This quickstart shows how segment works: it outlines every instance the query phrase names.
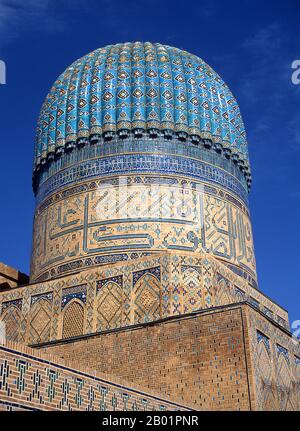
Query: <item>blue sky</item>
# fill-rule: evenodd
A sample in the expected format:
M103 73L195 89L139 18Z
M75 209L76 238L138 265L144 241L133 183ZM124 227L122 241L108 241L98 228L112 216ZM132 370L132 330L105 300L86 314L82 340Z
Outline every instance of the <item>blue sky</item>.
M300 235L299 217L300 205L300 87L291 83L291 63L300 57L300 35L299 31L300 1L222 0L167 1L161 0L138 1L100 0L25 0L0 0L0 58L7 63L7 85L0 85L0 137L1 141L0 172L1 205L0 218L0 260L28 273L31 247L31 237L34 202L31 186L31 174L35 127L39 109L48 90L58 75L73 61L96 48L109 44L136 40L158 42L184 49L201 57L219 73L232 90L239 103L247 131L253 179L250 201L260 289L290 311L290 320L300 319L300 285L298 275L300 264L299 257Z

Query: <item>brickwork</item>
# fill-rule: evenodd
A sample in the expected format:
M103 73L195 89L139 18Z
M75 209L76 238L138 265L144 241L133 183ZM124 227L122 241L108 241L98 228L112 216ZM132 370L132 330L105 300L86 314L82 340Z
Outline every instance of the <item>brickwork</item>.
M299 388L300 360L296 366L290 363L288 372L283 359L279 359L276 349L277 344L284 345L292 361L300 357L300 346L294 342L289 334L278 327L254 308L246 304L240 304L198 313L184 317L180 317L159 323L125 330L114 331L93 336L84 339L44 346L43 350L70 360L85 364L92 369L105 373L109 372L128 381L137 383L168 397L179 396L183 402L194 406L198 410L274 410L299 409ZM274 346L273 356L268 359L257 357L261 346L261 342L257 334L263 327ZM274 367L273 380L270 386L264 374L267 369ZM271 404L266 393L271 388L276 401Z
M123 410L184 409L175 400L199 410L299 410L300 368L300 348L289 332L288 313L258 289L248 197L251 181L245 130L238 106L230 91L217 74L202 60L183 51L157 44L135 42L100 48L75 62L56 80L42 107L38 123L34 162L33 187L36 198L30 277L30 285L20 286L29 280L17 271L0 263L0 320L2 335L6 332L7 346L0 346L0 410L36 409L49 410Z
M110 411L139 410L189 410L184 405L172 402L143 390L117 381L106 375L105 376L94 373L83 367L72 367L66 362L60 359L8 341L7 345L0 345L0 411L7 410L68 410Z
M109 333L82 340L45 347L46 351L62 356L66 359L86 364L89 368L106 373L110 373L128 381L137 383L152 390L158 391L161 395L170 397L179 396L184 403L191 405L200 410L250 410L250 402L246 360L244 348L241 308L237 307L230 310L221 310L178 319L149 326Z

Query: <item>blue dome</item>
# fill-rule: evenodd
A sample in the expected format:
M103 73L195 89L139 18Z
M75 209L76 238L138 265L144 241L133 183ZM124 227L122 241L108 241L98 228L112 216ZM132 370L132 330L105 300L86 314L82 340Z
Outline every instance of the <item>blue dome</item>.
M226 84L202 59L179 49L159 44L137 42L112 45L98 49L76 61L56 80L42 107L38 123L34 165L35 173L65 151L97 142L102 139L109 140L114 136L125 137L131 134L138 136L149 134L151 138L159 135L169 139L175 138L197 144L203 142L221 152L238 164L249 183L250 177L247 144L245 130L237 102Z

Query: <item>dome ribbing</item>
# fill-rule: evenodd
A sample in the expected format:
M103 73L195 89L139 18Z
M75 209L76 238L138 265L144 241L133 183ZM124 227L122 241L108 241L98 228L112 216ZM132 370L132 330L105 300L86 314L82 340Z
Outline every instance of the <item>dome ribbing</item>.
M159 44L137 42L112 45L98 49L76 61L56 80L43 105L38 123L34 165L35 175L63 152L70 151L82 146L92 144L118 136L125 139L131 133L137 138L146 134L153 138L161 134L167 139L177 138L183 141L190 141L196 145L200 143L220 151L237 163L250 184L250 173L245 130L237 102L226 84L202 59L179 49Z

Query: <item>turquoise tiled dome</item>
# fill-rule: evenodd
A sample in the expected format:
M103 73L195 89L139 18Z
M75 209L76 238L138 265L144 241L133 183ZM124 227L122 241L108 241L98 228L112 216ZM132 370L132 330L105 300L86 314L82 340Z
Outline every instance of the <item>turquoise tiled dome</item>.
M239 108L234 97L226 84L202 59L179 49L159 44L137 42L111 45L98 49L76 61L56 80L42 107L38 124L34 166L35 173L62 153L89 144L111 139L115 136L126 138L130 133L138 138L147 134L152 138L164 136L165 139L177 139L195 144L203 143L222 152L240 166L249 182L250 177L247 145L245 131Z

